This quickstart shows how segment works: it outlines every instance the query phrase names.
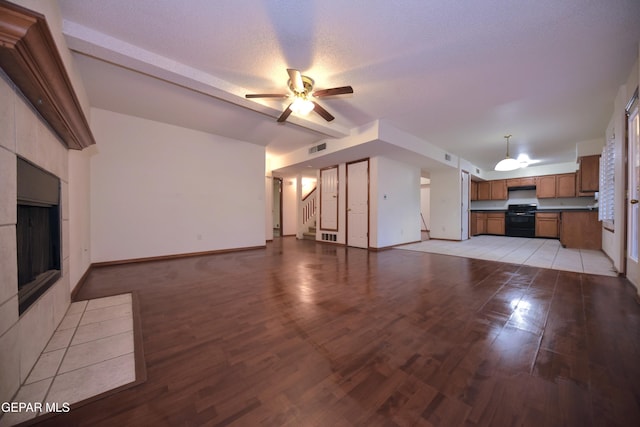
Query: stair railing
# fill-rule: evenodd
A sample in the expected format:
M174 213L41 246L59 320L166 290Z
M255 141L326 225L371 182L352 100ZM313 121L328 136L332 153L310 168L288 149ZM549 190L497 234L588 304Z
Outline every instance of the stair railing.
M317 208L317 202L316 191L317 187L314 187L302 200L302 220L303 226L308 227L309 223L315 220Z

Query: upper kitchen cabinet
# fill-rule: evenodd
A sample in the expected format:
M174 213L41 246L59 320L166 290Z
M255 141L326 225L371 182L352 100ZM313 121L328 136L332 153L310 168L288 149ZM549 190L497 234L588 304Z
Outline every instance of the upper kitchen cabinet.
M594 155L590 156L584 156L579 158L579 169L577 173L577 196L593 196L595 192L599 191L599 165L600 155Z
M478 200L478 182L474 181L471 181L470 184L470 199L471 201L475 201Z
M507 181L508 180L502 179L501 180L483 181L477 183L477 188L476 199L473 198L474 192L474 185L472 181L471 194L471 200L508 200Z
M562 198L563 197L569 198L576 197L576 173L569 173L567 174L560 174L556 176L556 197Z
M503 180L498 180L490 181L491 187L491 200L507 200L508 196L507 183L505 179L501 179Z
M557 183L556 175L546 175L544 176L538 176L536 179L536 198L556 198L556 181Z
M489 181L481 181L483 182L478 182L478 185L477 200L490 200L491 198L491 182Z
M536 194L537 198L563 198L576 197L576 173L567 173L569 174L547 175L537 177L536 190Z

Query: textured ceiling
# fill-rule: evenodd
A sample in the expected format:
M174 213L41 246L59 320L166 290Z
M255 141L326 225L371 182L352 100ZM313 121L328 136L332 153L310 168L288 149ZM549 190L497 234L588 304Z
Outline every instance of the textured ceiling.
M354 128L381 118L407 132L489 170L505 153L503 134L512 133L511 153L515 158L521 151L545 164L575 161L576 143L604 137L618 87L625 82L638 55L640 35L640 0L589 1L585 0L487 1L377 0L268 1L240 0L229 2L202 0L60 0L66 37L76 56L93 106L198 129L263 145L273 154L281 154L326 138L346 135ZM287 105L287 100L252 101L244 99L244 93L286 92L287 68L295 68L314 78L318 89L352 84L355 94L319 101L337 119L329 124L313 113L308 119L292 117L289 123L277 124L274 120Z

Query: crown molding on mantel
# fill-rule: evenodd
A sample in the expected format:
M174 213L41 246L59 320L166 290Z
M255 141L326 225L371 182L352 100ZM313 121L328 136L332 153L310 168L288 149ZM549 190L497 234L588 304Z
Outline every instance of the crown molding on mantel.
M80 150L94 144L95 141L75 93L44 16L25 8L15 5L4 0L0 0L0 66L4 71L61 139L68 148Z

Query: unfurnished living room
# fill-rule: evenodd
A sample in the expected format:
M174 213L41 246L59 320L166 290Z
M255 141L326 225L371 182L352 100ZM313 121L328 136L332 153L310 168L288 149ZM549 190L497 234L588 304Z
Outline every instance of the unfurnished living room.
M633 0L591 1L313 1L242 0L224 3L195 0L0 0L0 426L23 425L61 426L632 426L640 425L640 271L638 256L640 195L640 2Z

